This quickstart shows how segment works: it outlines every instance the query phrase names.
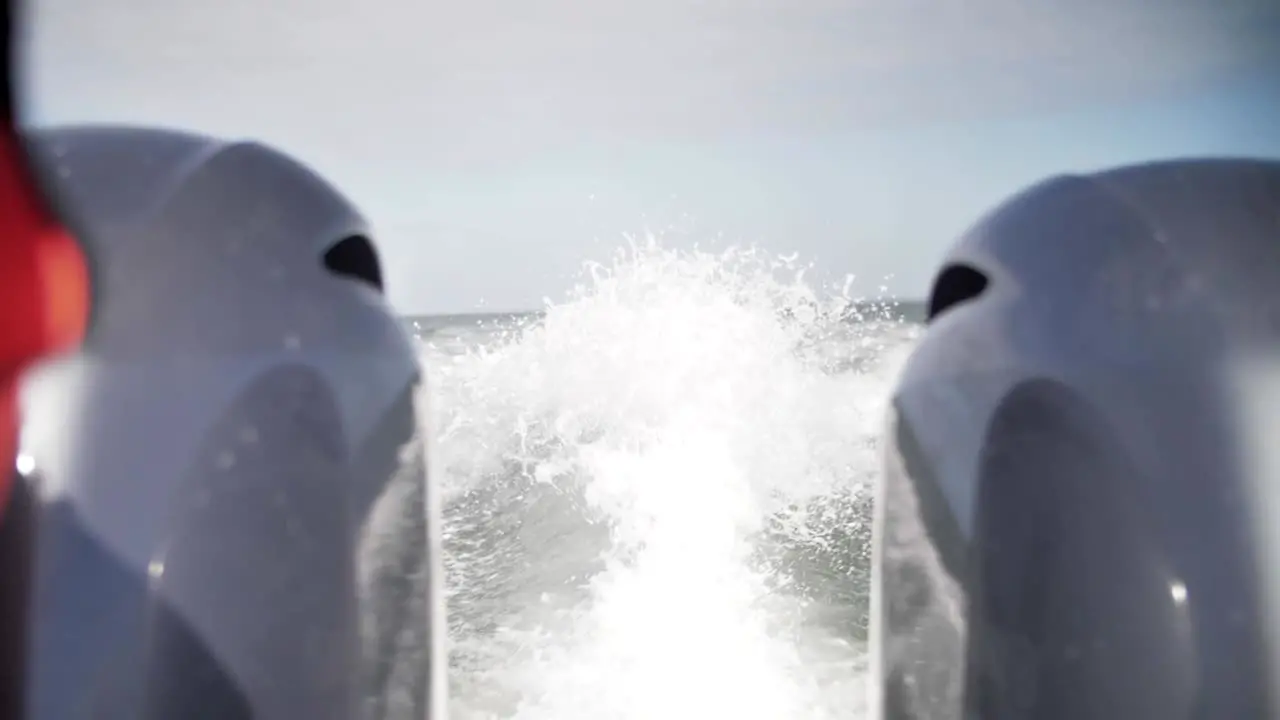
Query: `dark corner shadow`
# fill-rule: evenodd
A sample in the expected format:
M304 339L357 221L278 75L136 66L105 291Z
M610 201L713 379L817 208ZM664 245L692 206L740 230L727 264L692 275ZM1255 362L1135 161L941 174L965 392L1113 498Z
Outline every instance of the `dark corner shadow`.
M21 718L25 702L25 662L28 637L28 598L31 586L32 552L34 545L34 502L30 488L25 481L15 473L6 505L0 513L0 638L4 638L0 645L0 719Z

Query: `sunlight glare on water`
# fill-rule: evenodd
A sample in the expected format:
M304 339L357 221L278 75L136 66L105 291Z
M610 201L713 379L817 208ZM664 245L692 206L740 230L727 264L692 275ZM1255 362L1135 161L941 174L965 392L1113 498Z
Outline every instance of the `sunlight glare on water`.
M453 717L546 720L812 719L859 717L863 709L870 486L878 465L875 444L889 379L914 333L909 326L806 282L802 266L755 250L675 251L651 240L631 244L608 264L588 266L571 296L513 328L428 337L424 344L445 493Z

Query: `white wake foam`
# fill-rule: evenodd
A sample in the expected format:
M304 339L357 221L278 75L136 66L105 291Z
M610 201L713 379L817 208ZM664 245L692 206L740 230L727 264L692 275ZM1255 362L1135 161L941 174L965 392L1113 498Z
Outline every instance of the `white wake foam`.
M502 532L510 563L497 563L499 539L474 541L451 557L451 612L469 619L455 627L454 716L561 720L804 719L857 717L863 701L863 653L857 628L822 621L827 607L799 588L789 568L766 551L769 543L801 547L828 543L813 517L867 492L878 461L873 441L879 430L893 355L909 342L910 332L872 317L858 324L839 320L850 299L840 292L824 294L805 283L801 267L756 251L680 252L647 240L621 251L610 264L591 266L567 301L550 304L541 320L467 351L427 349L448 500L456 507L445 530L448 539ZM582 528L570 532L569 515L556 515L535 497L562 497ZM506 509L479 513L480 498L501 496L506 485ZM826 583L856 582L833 571ZM860 515L836 518L841 523L870 522Z

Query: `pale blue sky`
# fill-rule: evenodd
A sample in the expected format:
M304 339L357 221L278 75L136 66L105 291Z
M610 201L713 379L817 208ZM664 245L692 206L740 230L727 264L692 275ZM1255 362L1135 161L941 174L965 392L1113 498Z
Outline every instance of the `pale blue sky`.
M813 259L832 277L854 272L872 289L888 274L898 295L921 296L943 247L979 213L1012 191L1047 174L1174 155L1280 155L1280 4L1271 0L625 0L422 0L227 0L203 5L154 0L38 0L28 61L33 122L124 120L174 125L273 142L317 166L363 205L377 226L393 300L405 313L534 307L565 290L580 262L608 255L625 233L677 225L685 232L672 242L708 241L717 234Z

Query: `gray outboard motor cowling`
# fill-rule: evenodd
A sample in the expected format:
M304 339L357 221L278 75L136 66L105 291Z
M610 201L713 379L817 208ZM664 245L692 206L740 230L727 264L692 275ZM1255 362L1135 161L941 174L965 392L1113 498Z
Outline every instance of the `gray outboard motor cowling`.
M33 584L28 716L40 720L91 718L325 719L439 717L444 695L438 574L439 528L434 517L418 420L419 369L412 341L385 301L378 258L363 217L342 195L308 169L271 148L164 130L120 127L67 127L28 131L28 147L60 208L87 248L95 293L91 325L83 350L40 369L25 385L21 467L36 499L38 551Z
M1184 159L1046 181L1014 197L983 220L954 247L933 287L928 327L894 390L877 520L872 614L876 718L1112 720L1275 717L1280 643L1280 387L1280 161Z

